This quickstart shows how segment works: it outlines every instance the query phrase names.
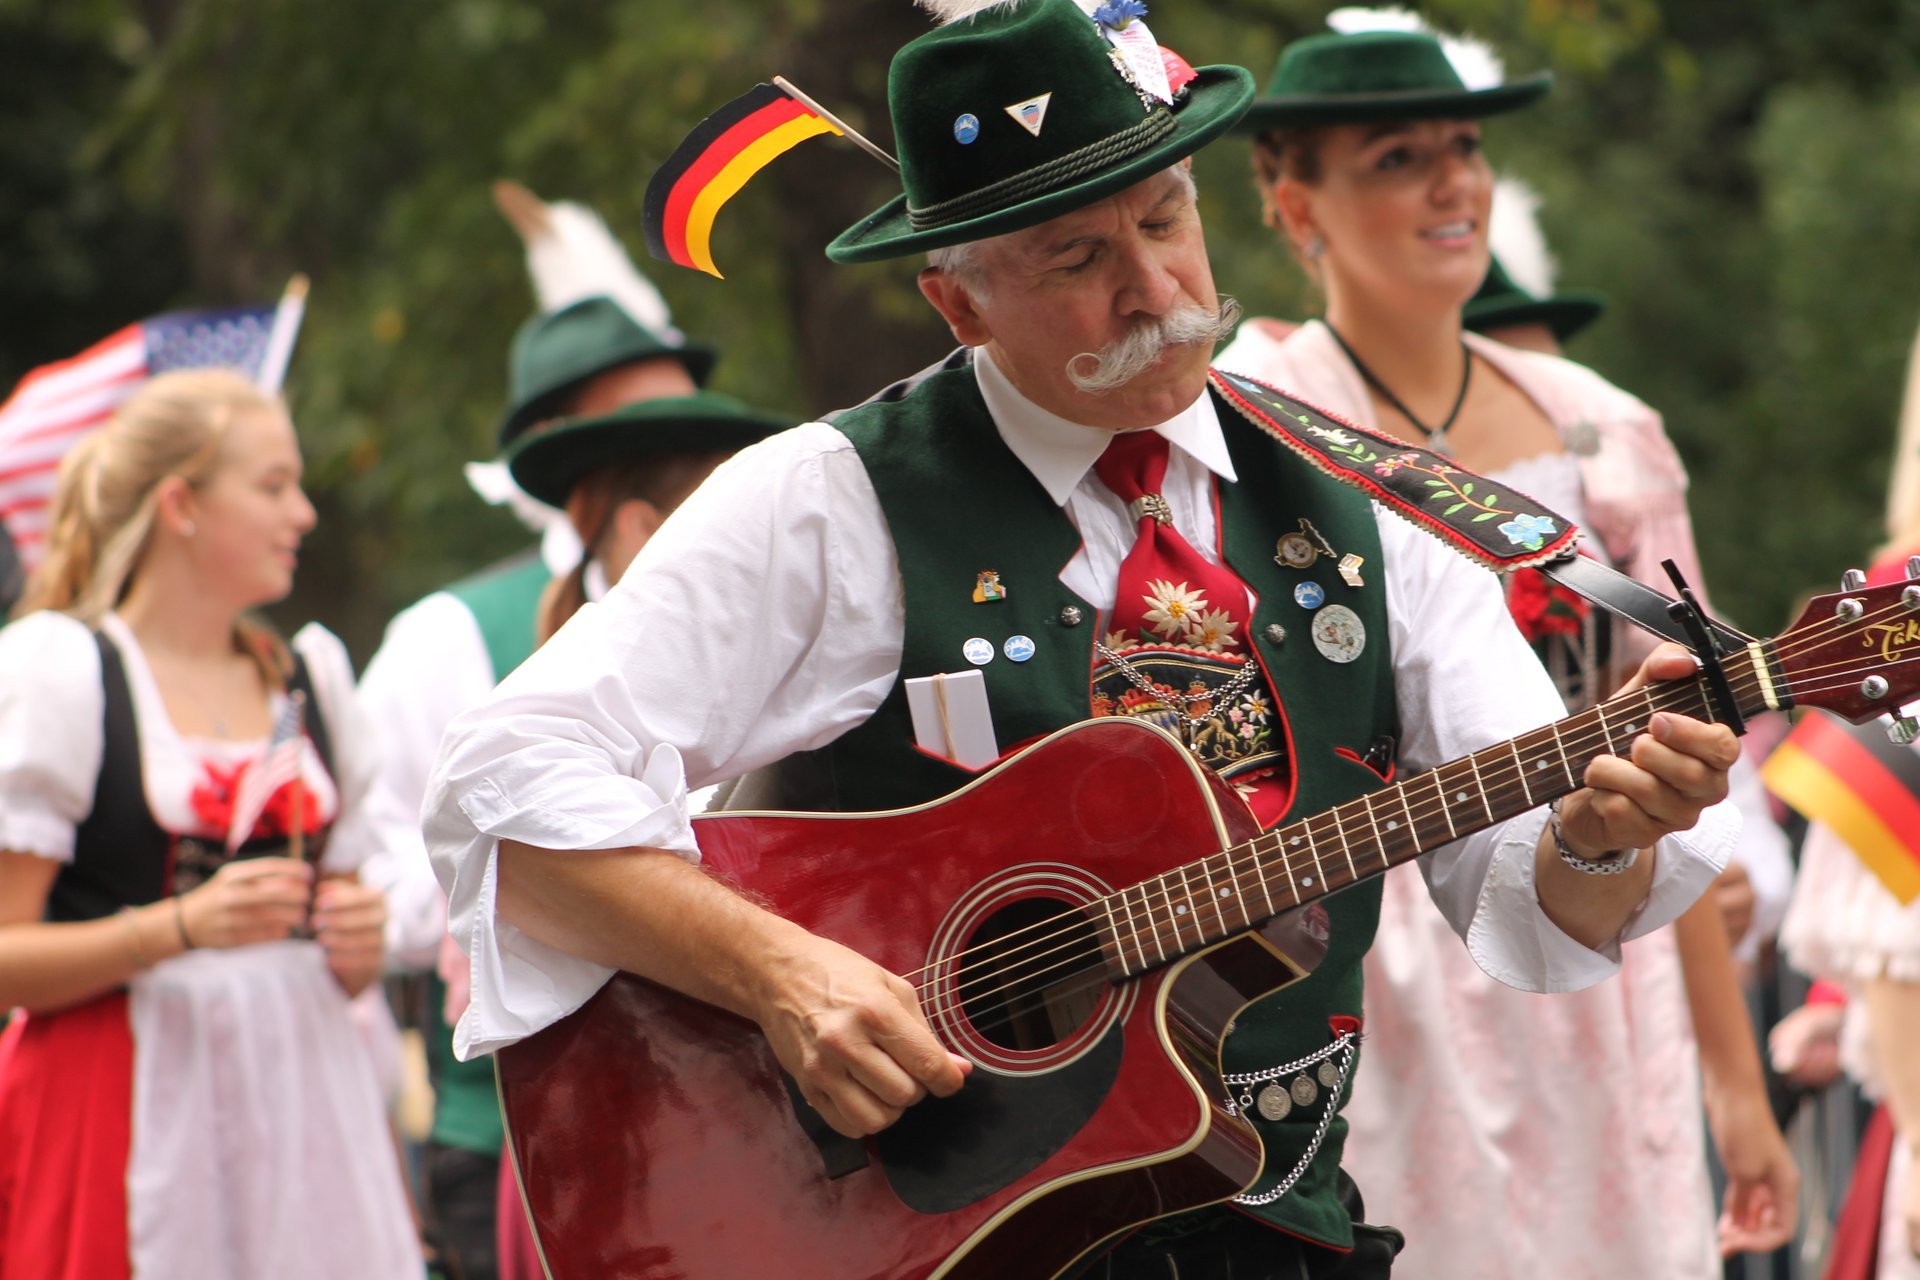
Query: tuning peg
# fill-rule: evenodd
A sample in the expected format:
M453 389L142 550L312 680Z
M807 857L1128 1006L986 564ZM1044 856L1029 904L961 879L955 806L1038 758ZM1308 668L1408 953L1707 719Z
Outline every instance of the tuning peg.
M1920 611L1920 585L1910 585L1902 589L1900 597L1903 606L1910 611Z
M1866 584L1866 574L1860 569L1855 568L1844 571L1842 578L1842 591L1856 591L1862 589Z
M1894 717L1890 720L1886 728L1887 736L1892 743L1903 746L1910 745L1920 738L1920 719L1903 715Z
M1920 555L1907 557L1906 567L1908 580L1920 580Z

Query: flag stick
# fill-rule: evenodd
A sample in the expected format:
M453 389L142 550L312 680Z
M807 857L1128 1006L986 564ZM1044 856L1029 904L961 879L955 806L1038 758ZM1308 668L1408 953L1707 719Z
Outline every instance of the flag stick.
M288 856L297 862L304 861L305 852L304 839L304 803L306 796L306 789L297 764L289 793ZM296 737L303 736L305 694L297 689L290 692L289 696L297 708Z
M270 394L277 394L281 387L303 316L309 281L305 274L296 274L290 279L276 308L257 380L260 389Z
M847 138L869 154L898 172L900 167L896 159L830 112L783 77L776 75L771 79L774 85L820 116Z

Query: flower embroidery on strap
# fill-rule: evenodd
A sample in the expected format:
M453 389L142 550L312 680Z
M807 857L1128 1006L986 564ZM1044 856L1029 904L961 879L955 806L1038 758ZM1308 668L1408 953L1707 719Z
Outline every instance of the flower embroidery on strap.
M1555 521L1545 517L1526 514L1520 514L1496 527L1513 543L1528 550L1539 550L1544 544L1546 539L1558 532Z

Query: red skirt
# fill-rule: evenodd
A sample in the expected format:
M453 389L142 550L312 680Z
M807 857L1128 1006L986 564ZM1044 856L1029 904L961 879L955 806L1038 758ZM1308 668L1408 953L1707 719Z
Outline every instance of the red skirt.
M126 1179L131 1130L133 1047L125 992L118 992L52 1015L19 1015L0 1037L0 1280L128 1280L130 1273Z

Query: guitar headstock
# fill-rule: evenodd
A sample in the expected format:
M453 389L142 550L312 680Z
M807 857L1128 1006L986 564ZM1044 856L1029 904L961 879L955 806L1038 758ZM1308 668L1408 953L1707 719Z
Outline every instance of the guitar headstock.
M1794 705L1820 707L1858 724L1889 711L1897 716L1900 707L1920 697L1920 556L1908 559L1909 579L1868 587L1860 570L1848 570L1840 592L1813 597L1794 624L1769 644L1769 655Z

